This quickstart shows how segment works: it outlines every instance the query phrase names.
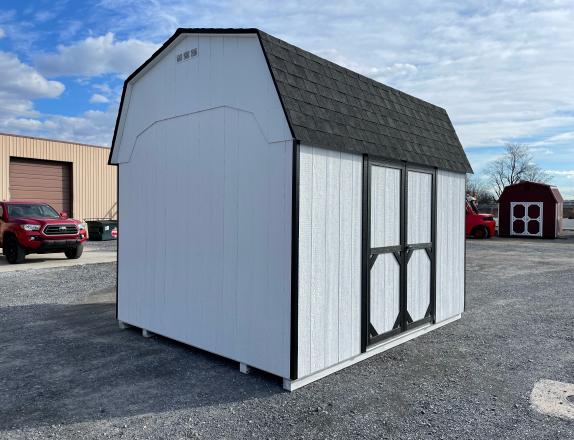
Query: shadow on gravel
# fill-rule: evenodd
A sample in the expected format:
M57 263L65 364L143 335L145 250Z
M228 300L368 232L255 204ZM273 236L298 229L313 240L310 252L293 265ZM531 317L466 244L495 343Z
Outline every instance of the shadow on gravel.
M136 329L120 331L115 322L115 303L63 305L54 304L0 308L0 429L35 427L44 425L63 424L183 409L265 397L283 392L279 382L266 375L263 380L258 374L246 376L239 373L237 363L160 337L145 340Z

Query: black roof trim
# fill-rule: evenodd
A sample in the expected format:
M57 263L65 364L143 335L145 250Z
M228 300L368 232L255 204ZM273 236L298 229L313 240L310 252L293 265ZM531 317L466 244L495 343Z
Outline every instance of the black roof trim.
M110 152L110 161L114 150L127 84L144 69L165 49L182 34L257 34L260 44L293 137L304 144L359 154L369 154L376 157L399 160L459 172L473 172L446 111L439 107L373 80L301 49L254 28L236 29L214 28L179 28L152 56L125 80Z

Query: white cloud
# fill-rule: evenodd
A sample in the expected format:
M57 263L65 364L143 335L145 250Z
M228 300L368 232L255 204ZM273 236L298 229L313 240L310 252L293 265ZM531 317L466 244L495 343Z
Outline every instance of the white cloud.
M532 137L539 136L548 131L574 124L574 117L570 117L552 116L551 112L547 114L542 114L528 118L524 118L517 114L513 119L512 115L499 115L499 117L486 115L482 117L477 116L475 120L471 122L464 122L464 118L457 123L456 116L453 112L449 112L451 118L455 119L454 122L462 142L466 146L486 146L501 145L518 140L525 137ZM552 143L544 142L545 145L552 145Z
M158 46L153 43L132 39L121 41L116 41L113 33L109 32L103 36L97 37L90 37L68 46L60 45L56 53L40 54L37 58L37 65L39 70L46 75L51 76L95 76L110 73L126 76L134 70L154 52Z
M331 48L326 50L321 50L314 52L318 55L363 75L368 76L382 82L394 80L403 77L413 75L417 73L417 68L415 65L408 63L395 63L381 68L358 63L344 55L336 49Z
M221 26L258 27L292 43L447 109L465 146L476 147L499 145L509 141L520 141L528 137L541 137L574 126L574 91L571 82L574 77L574 63L564 61L574 58L574 5L571 0L505 0L470 0L463 2L456 0L415 0L407 2L368 0L361 2L342 0L327 3L315 0L302 0L276 3L231 1L219 3L200 2L191 9L187 0L172 0L168 2L129 0L101 0L98 6L112 13L113 28L142 39L164 40L178 27L192 23L199 27Z
M408 63L395 63L385 68L379 73L374 75L377 79L381 81L390 80L398 80L399 78L416 74L418 70L416 66L412 64Z
M574 179L574 170L548 170L547 172L553 176L557 176L564 177L568 179Z
M0 131L35 135L64 140L72 140L101 145L109 145L117 110L117 104L110 105L105 111L90 110L77 116L66 116L46 114L40 114L34 107L33 100L41 98L57 98L65 89L64 85L60 82L47 79L30 66L23 63L13 54L0 51ZM93 87L103 93L95 93L92 97L92 102L105 103L110 101L104 94L114 92L108 86L103 84Z
M537 142L533 143L533 145L537 145L545 146L543 145L566 144L570 144L574 143L574 131L565 132L550 136Z
M41 129L44 125L41 121L37 119L27 118L8 118L0 122L1 126L7 128L6 132L7 131L13 131L17 132L24 131L28 132L31 131L35 131Z
M63 84L57 81L48 80L31 67L23 63L13 54L4 52L0 52L0 120L8 118L28 118L37 116L37 112L34 109L33 100L40 98L55 98L61 95L65 88Z
M5 32L3 28L0 28L0 39L4 37L5 37Z
M41 11L36 13L35 12L34 18L36 21L42 23L42 22L46 22L53 19L56 15L56 13L52 11Z
M109 101L109 99L105 96L101 94L97 94L97 93L92 95L89 101L91 103L101 104L108 103Z
M53 98L58 96L63 92L65 88L63 84L57 81L52 81L47 79L31 67L23 63L13 54L4 52L0 52L0 93L4 93L27 99L46 98Z
M112 93L112 90L110 86L106 83L96 83L98 84L93 84L92 87L96 90L97 90L103 94L108 95Z
M44 115L40 118L35 119L31 118L9 118L4 120L0 120L0 131L20 133L32 133L37 136L65 140L74 140L80 142L97 145L110 146L112 131L117 112L117 106L113 105L104 111L97 111L93 110L87 111L77 116Z
M480 160L495 156L487 147L517 141L544 148L536 151L542 156L567 158L567 152L558 152L558 145L566 145L574 140L574 90L570 83L574 75L574 64L564 61L574 58L574 5L571 0L503 0L448 0L397 2L336 0L327 4L317 0L297 0L273 3L230 0L224 2L200 1L190 8L188 0L150 1L134 0L100 0L93 10L104 28L92 28L97 36L61 46L54 52L37 57L39 72L49 76L67 75L94 76L110 73L126 76L158 47L149 41L165 41L179 26L216 27L222 24L232 27L258 27L285 40L447 109L464 145L485 151ZM119 92L94 88L92 92L103 96L115 103ZM118 35L129 35L127 40L118 40L110 33L104 35L102 29L114 29ZM3 25L12 39L13 29ZM107 130L113 132L113 117ZM11 103L16 107L23 102Z
M67 41L74 37L84 26L82 22L77 20L69 20L71 21L64 22L62 28L58 32L60 41Z

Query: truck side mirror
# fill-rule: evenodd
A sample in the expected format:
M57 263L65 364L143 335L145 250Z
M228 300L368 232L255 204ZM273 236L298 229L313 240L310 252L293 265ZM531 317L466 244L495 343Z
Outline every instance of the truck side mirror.
M61 218L66 219L68 218L68 214L65 212L60 212L59 214Z

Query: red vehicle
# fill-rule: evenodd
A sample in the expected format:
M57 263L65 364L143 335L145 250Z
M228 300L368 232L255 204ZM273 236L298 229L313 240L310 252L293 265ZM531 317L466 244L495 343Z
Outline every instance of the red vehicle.
M496 223L493 216L490 214L482 214L478 212L474 198L467 196L466 203L465 230L466 236L470 236L479 239L485 239L496 235Z
M80 221L68 218L66 213L59 213L47 203L33 202L0 202L0 246L9 263L13 264L23 262L27 254L36 253L40 254L64 252L68 259L79 259L83 251L83 244L87 239L87 230L85 225Z

